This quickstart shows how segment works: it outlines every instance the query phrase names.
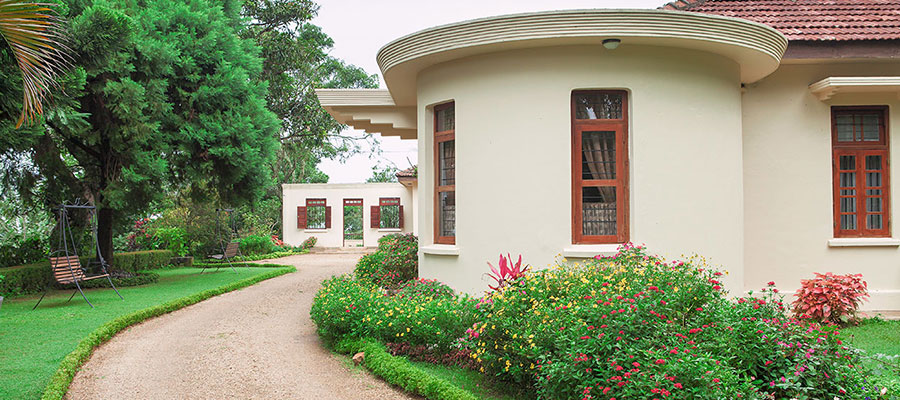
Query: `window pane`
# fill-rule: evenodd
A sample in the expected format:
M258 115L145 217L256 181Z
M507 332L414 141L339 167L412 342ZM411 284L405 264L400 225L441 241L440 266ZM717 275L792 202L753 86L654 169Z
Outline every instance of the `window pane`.
M841 170L856 170L855 161L855 156L849 155L841 155L839 163Z
M307 228L314 229L325 229L326 225L325 212L325 206L307 206Z
M840 175L840 187L846 188L851 187L855 187L856 185L855 179L857 174L853 172L841 172Z
M841 230L856 230L856 215L852 214L843 214L840 216L841 224Z
M616 179L616 164L615 131L587 131L582 133L582 179L586 180L595 179Z
M451 105L445 108L439 109L436 112L436 131L439 132L447 131L455 129L455 105Z
M882 215L878 214L871 214L866 216L867 224L867 229L875 230L879 230L883 228L882 219Z
M455 140L451 140L449 141L441 142L439 146L440 166L440 181L439 186L455 185Z
M854 140L853 129L853 117L849 115L838 115L835 117L835 121L837 133L837 141L848 142Z
M845 213L856 213L856 197L844 197L840 199L841 208L840 206L840 212Z
M866 170L881 170L882 158L880 155L867 155L866 158Z
M622 119L622 99L623 97L621 93L584 93L575 95L576 119Z
M439 199L440 212L439 221L439 236L451 237L455 237L455 192L439 192Z
M878 141L880 134L879 129L880 121L880 117L877 115L862 115L862 136L864 141Z
M400 228L400 205L381 205L380 208L380 227L387 229L396 229Z
M882 211L882 207L881 190L868 190L867 194L871 196L880 196L878 197L868 197L866 200L867 208L866 206L866 211L870 213L879 213Z
M617 235L617 218L616 187L584 187L582 190L582 234L594 236L603 235Z

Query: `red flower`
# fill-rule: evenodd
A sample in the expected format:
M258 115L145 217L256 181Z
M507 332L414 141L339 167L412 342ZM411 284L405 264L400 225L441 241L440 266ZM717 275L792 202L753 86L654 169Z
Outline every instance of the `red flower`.
M775 284L775 282L773 281L771 281L766 285L770 286L774 286Z
M666 361L663 359L657 359L655 362L655 364L664 364Z

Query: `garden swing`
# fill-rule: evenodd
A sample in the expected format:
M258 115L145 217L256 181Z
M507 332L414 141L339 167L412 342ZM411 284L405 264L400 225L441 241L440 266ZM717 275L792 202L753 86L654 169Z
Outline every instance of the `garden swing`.
M227 262L233 271L237 272L231 262L233 258L242 256L239 247L239 243L234 240L237 235L237 227L233 209L222 209L216 208L216 235L221 253L208 256L210 258L222 261ZM227 224L228 232L227 238L225 238L224 229L222 226L222 217L223 213L229 219ZM224 263L218 263L215 270L218 271ZM207 269L205 268L200 272L202 273Z
M88 300L81 286L81 282L95 279L106 278L120 299L124 300L111 280L108 270L108 264L101 254L97 237L97 218L96 207L87 203L82 203L77 199L74 204L61 204L57 210L58 214L58 220L57 229L59 236L55 249L51 248L49 260L54 280L61 285L75 284L76 288L66 303L70 302L76 293L80 292L87 304L93 308L93 304ZM82 265L70 223L70 210L74 211L81 210L87 211L91 230L92 246L96 254L96 262L99 266L101 273L91 274ZM34 309L39 305L49 290L49 282Z

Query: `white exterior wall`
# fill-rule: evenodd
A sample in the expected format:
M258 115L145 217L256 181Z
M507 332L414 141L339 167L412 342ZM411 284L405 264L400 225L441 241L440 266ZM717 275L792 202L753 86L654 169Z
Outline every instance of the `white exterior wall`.
M363 199L363 239L365 247L375 247L379 238L387 234L412 232L414 225L414 205L410 189L398 183L368 183L364 184L283 184L283 241L296 247L310 236L317 237L317 247L343 247L343 199ZM332 207L331 229L297 229L297 206L305 206L307 198L325 198L328 206ZM370 207L378 204L381 197L399 197L404 213L404 226L400 229L372 229L370 221Z
M829 247L828 241L833 238L832 156L830 107L845 105L889 105L888 123L890 158L896 161L900 155L900 100L897 93L881 93L837 94L825 103L809 93L808 85L830 76L896 76L900 70L900 60L863 63L844 62L825 64L782 65L778 71L758 83L748 86L744 95L743 118L743 139L745 214L745 289L757 289L774 280L786 293L798 289L801 279L813 278L813 272L862 273L869 286L872 300L862 308L872 310L900 310L900 251L897 246L861 247ZM893 161L890 165L891 192L892 234L897 237L896 211L900 197L900 163Z
M434 66L421 72L417 78L419 166L420 276L439 279L455 288L475 294L486 289L486 262L496 263L499 253L523 254L524 261L539 269L548 265L565 249L572 248L571 93L577 89L623 89L629 91L630 241L649 245L650 251L673 257L695 252L707 256L711 263L723 265L731 272L725 283L730 290L743 288L743 191L740 76L739 65L725 57L698 51L622 44L619 49L609 52L598 46L551 47L510 51L471 57ZM433 246L434 162L432 105L455 100L456 118L456 247ZM459 255L435 255L435 251Z

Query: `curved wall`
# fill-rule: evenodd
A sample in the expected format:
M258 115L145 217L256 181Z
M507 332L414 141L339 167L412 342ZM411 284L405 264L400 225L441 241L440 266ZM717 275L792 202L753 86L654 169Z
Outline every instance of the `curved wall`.
M477 294L487 288L485 261L496 263L499 253L523 254L524 261L539 269L548 266L571 242L571 145L570 96L573 89L623 89L629 91L630 226L631 242L648 244L650 251L677 258L683 253L698 253L731 271L725 283L729 288L741 290L743 277L743 212L740 68L734 61L714 54L690 50L624 44L612 52L597 46L573 46L526 49L475 56L432 66L417 76L417 101L420 172L419 211L421 247L433 243L433 192L434 174L431 105L453 100L456 104L456 220L458 256L420 254L420 276L442 280L457 289Z

